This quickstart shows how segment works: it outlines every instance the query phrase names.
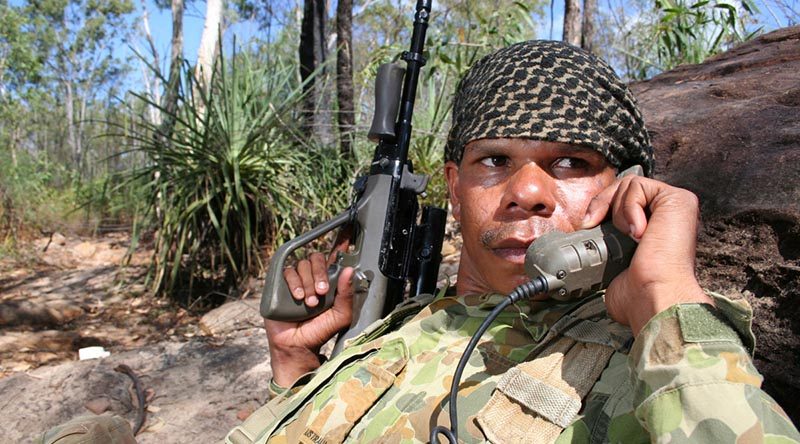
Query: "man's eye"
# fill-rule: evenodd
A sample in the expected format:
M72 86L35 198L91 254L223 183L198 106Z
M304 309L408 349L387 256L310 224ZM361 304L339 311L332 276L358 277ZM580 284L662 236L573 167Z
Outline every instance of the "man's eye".
M563 158L559 158L553 163L552 168L567 169L583 169L588 168L589 164L586 160L580 158L568 157Z
M483 158L480 162L484 165L490 167L502 167L508 165L508 158L505 156L491 156Z

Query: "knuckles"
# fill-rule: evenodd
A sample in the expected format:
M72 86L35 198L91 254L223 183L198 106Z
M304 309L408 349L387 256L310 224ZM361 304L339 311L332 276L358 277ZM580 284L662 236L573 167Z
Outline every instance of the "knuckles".
M654 179L638 176L628 176L621 179L620 183L626 185L624 188L628 190L635 189L643 189L652 188L658 191L654 194L664 193L670 195L671 198L688 208L699 209L700 203L698 196L689 190L673 186L661 181Z

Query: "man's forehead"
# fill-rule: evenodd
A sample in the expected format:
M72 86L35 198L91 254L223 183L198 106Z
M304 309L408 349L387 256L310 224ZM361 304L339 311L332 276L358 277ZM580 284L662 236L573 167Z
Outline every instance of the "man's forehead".
M603 157L595 149L581 145L558 142L553 142L522 138L484 138L468 142L465 147L465 153L479 154L500 149L505 149L548 150L562 152L570 152L587 154L591 153Z

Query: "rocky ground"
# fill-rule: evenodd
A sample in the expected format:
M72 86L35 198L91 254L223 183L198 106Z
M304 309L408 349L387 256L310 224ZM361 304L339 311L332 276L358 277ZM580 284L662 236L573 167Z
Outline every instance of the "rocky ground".
M130 377L114 370L120 364L128 365L142 382L147 400L147 420L136 440L141 443L204 442L215 442L267 400L266 384L271 374L266 339L258 309L261 281L253 281L242 299L233 300L204 314L193 313L150 295L144 284L151 250L140 249L127 262L128 237L118 233L97 239L56 236L36 240L26 247L19 257L0 261L0 411L5 420L0 423L0 442L28 442L49 428L80 415L110 412L122 415L134 423L137 412L137 397ZM446 257L442 267L443 276L456 274L458 240L447 242L442 251ZM112 354L107 358L78 361L79 348L101 345Z
M147 294L144 283L147 265L151 252L143 249L126 258L129 242L127 234L117 233L96 239L69 237L56 233L51 237L38 239L23 247L21 253L0 262L0 325L3 334L0 340L0 377L46 365L75 360L78 348L102 345L113 352L140 347L169 337L175 340L190 338L198 333L197 318L164 300L155 300Z

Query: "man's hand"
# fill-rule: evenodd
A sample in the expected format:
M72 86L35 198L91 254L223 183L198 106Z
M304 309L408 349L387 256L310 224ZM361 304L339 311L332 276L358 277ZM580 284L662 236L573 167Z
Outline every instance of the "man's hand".
M337 289L333 306L313 318L299 322L289 322L264 320L268 338L274 382L280 386L287 387L303 374L314 370L320 366L319 353L320 348L337 333L351 324L353 291L351 280L354 270L350 267L342 269L337 282ZM319 297L326 295L329 289L327 266L335 260L337 252L345 250L350 242L345 239L338 242L336 247L327 262L321 253L312 253L308 259L300 261L295 268L287 268L283 273L293 298L305 301L308 306L313 307L319 303Z
M590 228L598 225L610 211L614 225L638 241L639 245L628 269L615 278L607 290L606 303L609 315L615 320L632 328L634 335L656 314L678 303L697 302L713 304L713 300L704 293L695 276L695 254L699 209L697 197L691 192L651 179L635 176L630 176L617 181L594 198L588 207L582 228Z

